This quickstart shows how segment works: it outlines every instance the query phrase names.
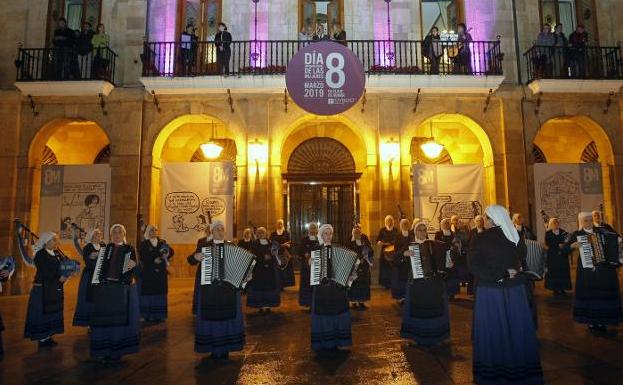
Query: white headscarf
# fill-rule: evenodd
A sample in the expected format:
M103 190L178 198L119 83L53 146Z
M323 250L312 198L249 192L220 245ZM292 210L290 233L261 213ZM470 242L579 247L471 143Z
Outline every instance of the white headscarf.
M37 243L37 250L40 250L46 248L46 244L55 237L57 236L57 234L53 232L45 232L41 234L40 233L39 239Z
M318 239L320 246L323 246L324 245L324 241L322 236L324 232L328 230L332 230L333 232L333 228L331 224L324 224L320 226L318 230Z
M127 234L125 226L121 224L113 224L110 229L110 234L112 234L113 230L117 228L120 228L124 234L123 243L123 244L127 244L127 240L125 234Z
M555 217L551 217L548 222L547 226L547 230L552 230L553 232L553 222L559 219Z
M97 229L93 229L89 231L88 231L85 237L85 242L88 243L92 243L93 237L98 230L99 232L99 229L95 228Z
M422 240L417 238L417 228L421 226L424 226L427 231L428 227L427 222L421 221L417 223L416 223L413 228L414 234L414 241L417 243L422 243L428 239L424 239Z
M519 243L520 237L515 227L510 218L509 213L503 206L497 205L491 205L486 208L485 212L488 217L493 223L501 228L504 234L507 239L515 244Z
M584 230L583 226L582 225L582 220L585 218L590 218L592 224L592 213L588 212L580 212L578 215L578 229L580 230Z
M149 235L151 231L152 230L157 229L155 225L150 224L146 226L144 234L144 238L145 240L149 240L151 239Z

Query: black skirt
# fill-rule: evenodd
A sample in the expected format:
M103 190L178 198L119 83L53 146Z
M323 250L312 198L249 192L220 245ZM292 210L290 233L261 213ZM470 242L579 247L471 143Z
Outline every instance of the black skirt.
M43 285L43 310L44 314L50 314L64 311L63 310L64 296L63 287L61 283L57 281L49 282L44 281L42 287Z
M129 315L129 286L119 282L107 282L95 286L94 291L94 300L90 323L90 326L95 327L124 326L128 325Z
M421 279L413 280L409 286L411 303L409 304L412 318L434 318L442 316L444 313L444 281L438 278L432 278L428 279Z
M330 283L322 284L315 287L315 306L314 310L316 315L338 315L349 311L349 302L346 289L332 282Z
M223 282L207 285L203 285L200 287L201 293L200 297L201 301L200 305L201 309L200 313L203 320L210 321L221 321L233 319L236 317L237 305L236 298L236 290L232 285Z

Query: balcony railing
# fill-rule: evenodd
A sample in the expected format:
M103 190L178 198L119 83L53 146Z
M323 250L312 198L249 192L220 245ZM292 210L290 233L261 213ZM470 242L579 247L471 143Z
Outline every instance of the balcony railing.
M623 79L623 64L620 47L597 47L593 46L582 48L539 46L533 46L524 55L527 62L528 82L539 79L589 79L593 80L604 79Z
M62 81L73 80L77 81L90 80L104 80L114 84L116 58L117 54L107 47L91 50L83 54L72 48L20 48L15 63L17 70L17 81L21 82L30 81Z
M281 75L285 74L288 63L300 48L316 42L298 41L236 41L229 43L228 49L220 50L212 40L193 43L167 42L146 42L142 56L144 77L176 77L230 75ZM490 75L502 75L502 58L499 41L476 41L464 44L446 41L434 43L426 48L423 41L352 41L340 42L351 49L361 61L367 74L410 74L469 75L473 76Z

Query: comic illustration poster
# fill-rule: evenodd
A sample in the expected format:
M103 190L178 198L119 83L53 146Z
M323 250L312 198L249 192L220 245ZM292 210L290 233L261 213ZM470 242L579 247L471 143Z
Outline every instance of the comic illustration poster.
M439 230L440 222L443 218L448 218L457 214L462 221L472 223L475 216L481 214L483 210L483 165L475 164L451 165L419 164L414 164L412 169L413 173L414 216L427 222L429 234Z
M603 202L603 183L600 163L564 164L557 164L539 163L534 165L534 171L536 222L536 235L540 241L544 241L545 229L545 218L555 216L559 218L561 228L570 233L578 228L577 218L578 213L582 211L591 211L599 209Z
M101 229L105 235L109 226L111 170L108 164L91 165L43 166L41 174L41 199L39 225L40 231L53 231L58 233L62 242L70 242L73 235L72 224L75 224L86 232L96 228Z
M161 211L160 228L163 238L173 244L196 244L197 239L203 237L210 218L221 221L225 224L226 232L230 238L233 231L233 209L234 189L233 170L234 166L232 162L194 162L190 163L166 163L162 169L161 180Z

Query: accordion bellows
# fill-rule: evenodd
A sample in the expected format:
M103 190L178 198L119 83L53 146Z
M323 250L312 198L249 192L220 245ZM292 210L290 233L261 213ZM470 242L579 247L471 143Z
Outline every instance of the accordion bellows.
M356 276L354 274L360 262L356 253L351 250L338 246L322 247L322 249L311 251L311 262L310 285L313 286L320 285L324 279L330 279L343 286L348 287L352 284ZM329 271L329 258L331 261L332 271Z
M232 244L227 243L220 246L214 245L202 248L202 253L205 257L201 262L201 285L209 285L218 281L224 281L229 283L236 288L244 288L249 280L256 262L254 254L247 250Z

